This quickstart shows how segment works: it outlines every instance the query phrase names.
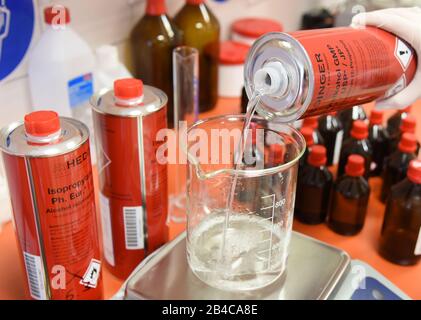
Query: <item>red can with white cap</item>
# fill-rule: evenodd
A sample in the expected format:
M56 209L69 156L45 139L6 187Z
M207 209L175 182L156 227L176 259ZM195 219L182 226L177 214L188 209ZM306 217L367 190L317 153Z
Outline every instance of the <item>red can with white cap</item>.
M101 261L97 227L95 199L89 143L89 130L82 122L68 118L60 118L55 111L36 111L25 116L24 123L18 122L3 128L0 134L0 144L6 172L12 205L14 222L20 256L26 275L26 289L28 297L39 300L48 299L102 299L103 293L101 271Z
M168 239L167 214L167 166L157 159L157 151L163 142L157 140L157 133L162 129L167 129L167 96L161 90L148 86L144 86L141 80L131 78L114 81L114 89L94 97L92 101L94 125L96 136L100 195L100 204L102 221L104 253L106 265L114 275L120 278L126 278L146 255L165 243Z
M269 19L263 18L244 18L234 21L231 28L232 33L231 38L234 41L238 42L243 43L250 46L260 37L267 33L272 32L283 32L283 27L281 23L277 21Z

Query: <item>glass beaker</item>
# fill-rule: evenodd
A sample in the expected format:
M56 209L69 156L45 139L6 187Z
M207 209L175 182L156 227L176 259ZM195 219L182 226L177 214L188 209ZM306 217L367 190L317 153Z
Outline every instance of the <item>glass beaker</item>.
M278 125L274 131L270 123L260 117L253 117L244 151L242 170L235 170L234 162L244 123L245 115L224 115L197 122L188 130L186 150L188 161L187 196L187 257L191 270L204 282L216 288L233 291L257 289L266 286L279 278L285 269L293 218L298 162L305 149L305 142L301 134L290 125ZM232 203L228 209L228 200L234 180L236 184Z

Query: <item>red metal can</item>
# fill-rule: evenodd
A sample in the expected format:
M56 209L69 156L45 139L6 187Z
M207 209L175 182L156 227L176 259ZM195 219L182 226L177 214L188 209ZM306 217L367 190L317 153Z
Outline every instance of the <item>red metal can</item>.
M95 198L89 144L89 132L86 126L77 120L66 118L60 118L54 111L38 111L27 115L23 123L14 123L3 129L0 135L0 144L7 177L13 211L14 223L21 260L25 270L27 296L36 299L103 299L100 249L97 228Z
M374 27L358 28L345 27L338 28L301 31L289 33L270 33L257 40L251 49L245 67L245 77L247 93L250 98L258 89L269 90L264 92L257 110L261 115L269 119L276 117L279 122L291 122L299 118L329 113L394 95L405 88L413 78L417 67L417 56L412 47L403 40L388 32Z
M167 97L161 90L143 85L142 81L135 79L122 79L115 82L114 89L98 96L93 99L93 116L96 135L98 168L100 189L100 203L102 222L104 253L106 265L114 275L120 278L126 278L145 256L168 241L167 212L168 201L167 192L167 166L158 162L156 155L158 149L163 142L157 141L156 137L159 130L167 128L166 112L167 106Z

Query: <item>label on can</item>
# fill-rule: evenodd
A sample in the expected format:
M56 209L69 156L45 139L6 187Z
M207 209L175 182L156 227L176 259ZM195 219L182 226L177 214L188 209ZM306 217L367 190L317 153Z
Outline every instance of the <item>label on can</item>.
M313 67L314 75L314 89L312 99L304 116L311 116L326 113L369 102L376 99L393 95L404 89L414 76L416 69L416 57L413 49L402 40L392 34L377 28L368 27L363 29L345 28L335 28L330 30L316 31L311 31L292 33L305 49Z
M102 285L100 271L100 252L98 238L94 189L88 139L83 144L68 153L49 157L23 157L4 154L4 160L10 188L17 234L27 272L30 295L36 299L102 299ZM93 258L98 262L95 268L97 275L85 283L81 282L85 277ZM43 281L39 271L40 267L45 277L45 288L40 285Z
M156 249L167 241L168 231L166 223L167 217L167 168L165 164L158 163L156 156L157 149L164 142L156 140L158 131L167 127L166 106L143 116L122 116L94 111L94 120L98 155L100 192L108 199L106 206L110 209L112 237L115 263L111 271L120 277L127 276L148 253ZM104 248L110 245L104 243Z

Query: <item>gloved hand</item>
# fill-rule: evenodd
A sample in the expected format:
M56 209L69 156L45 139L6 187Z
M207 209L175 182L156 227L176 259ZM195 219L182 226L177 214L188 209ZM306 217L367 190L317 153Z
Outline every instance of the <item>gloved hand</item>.
M411 82L405 89L393 96L385 100L377 101L376 108L382 109L401 109L406 107L421 98L421 23L421 8L417 7L409 8L392 8L357 14L353 18L351 26L356 27L360 27L368 25L377 27L392 33L406 41L413 47L417 54L418 58L418 66L414 78Z

